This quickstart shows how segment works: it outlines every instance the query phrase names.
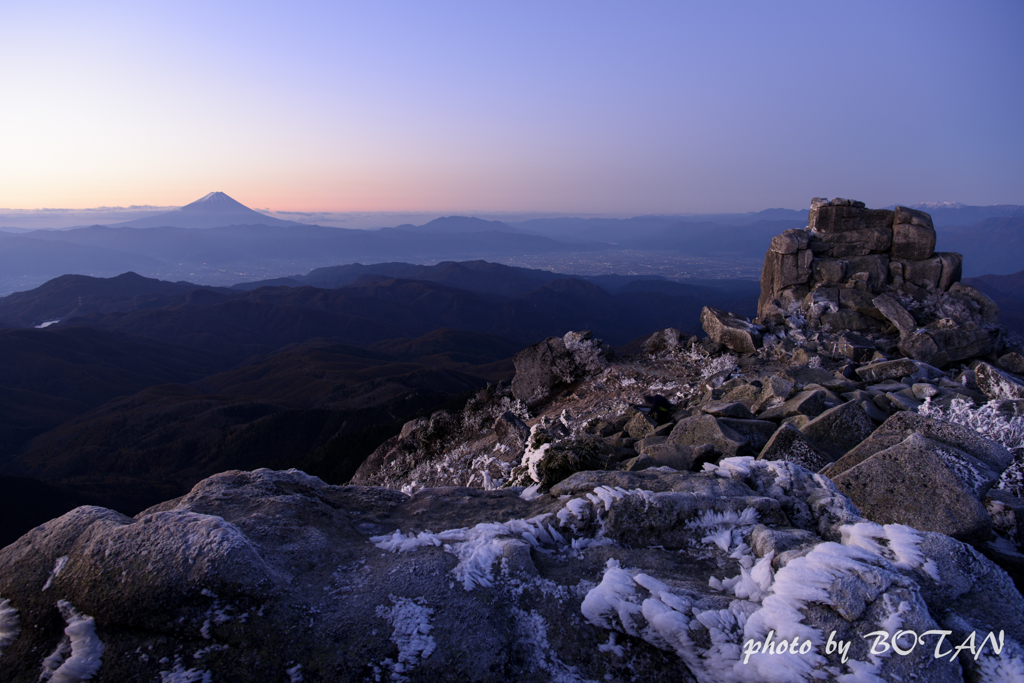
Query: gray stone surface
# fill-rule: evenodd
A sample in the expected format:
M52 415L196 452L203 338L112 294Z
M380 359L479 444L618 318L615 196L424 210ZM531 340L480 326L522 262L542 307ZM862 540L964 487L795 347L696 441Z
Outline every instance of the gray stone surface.
M979 362L974 368L975 380L979 389L992 400L1003 399L1024 399L1024 383L1007 373L986 362Z
M629 437L636 439L642 439L653 434L658 427L657 422L647 415L637 410L623 428L623 430Z
M895 299L891 296L886 294L876 296L872 301L873 305L897 328L902 336L912 333L917 327L917 323L911 314Z
M936 232L932 226L900 221L906 216L901 216L898 208L893 229L892 256L896 259L917 261L932 258L936 242Z
M1024 356L1017 352L1012 351L1002 355L998 359L998 363L1001 368L1009 372L1017 374L1024 374Z
M813 471L818 471L833 461L829 456L818 449L797 429L790 425L783 425L774 434L762 450L757 459L762 460L787 460Z
M897 444L873 455L859 464L831 478L839 490L849 497L866 518L881 524L903 524L919 530L943 533L961 540L984 540L991 531L992 521L979 498L975 475L981 463L970 456L947 445L913 434Z
M950 252L936 252L936 256L942 261L942 270L939 282L939 291L947 291L951 288L953 284L960 282L962 275L962 266L963 258L961 254Z
M690 417L678 422L669 436L669 442L682 445L697 446L710 443L714 448L728 457L746 454L749 449L749 439L734 431L712 416L702 414Z
M886 210L874 210L844 206L822 206L809 210L809 226L828 246L828 255L834 257L852 256L886 252L891 248L892 238L893 212Z
M719 424L723 427L730 429L748 440L748 447L755 453L761 450L779 427L774 422L756 419L719 418Z
M905 358L876 362L856 368L856 372L863 380L874 383L889 380L896 380L906 377L910 377L930 379L945 376L940 369Z
M680 331L674 328L666 328L653 334L644 342L642 346L644 353L654 355L660 355L677 351L683 348L686 338Z
M838 460L849 450L871 435L875 428L875 423L857 403L849 402L827 410L804 426L801 431L807 439L832 460Z
M934 442L941 443L965 452L975 459L983 463L990 473L987 486L991 486L1002 472L1013 462L1013 455L1004 446L984 437L969 427L930 418L908 411L892 415L866 439L851 450L825 472L829 476L833 476L862 462L876 453L891 447L916 434ZM989 489L983 487L982 494Z
M532 408L546 401L558 387L565 385L566 380L564 374L559 372L559 366L572 362L571 358L561 337L552 337L534 344L515 355L513 359L516 371L511 386L513 396Z
M800 250L807 249L809 241L809 237L807 231L800 229L787 230L773 238L770 245L771 250L781 254L795 254Z
M979 290L961 282L957 282L949 288L950 294L958 296L970 301L977 305L980 314L984 322L990 324L998 324L999 318L999 307L991 298Z
M993 348L993 339L986 329L979 327L943 326L941 322L929 326L903 338L899 344L900 351L910 357L935 366L941 367L950 363L988 354Z
M742 419L754 419L753 415L747 406L740 402L722 401L718 401L700 405L700 411L716 417L724 417Z
M797 415L817 416L826 410L825 403L825 391L801 391L796 394L781 404L763 411L757 416L763 420L779 420Z

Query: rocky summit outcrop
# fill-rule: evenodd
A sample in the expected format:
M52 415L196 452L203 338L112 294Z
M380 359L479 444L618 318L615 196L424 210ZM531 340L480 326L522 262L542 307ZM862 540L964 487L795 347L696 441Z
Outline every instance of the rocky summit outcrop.
M736 352L751 353L750 344L759 345L762 336L766 339L798 318L810 328L845 333L845 339L836 340L837 351L859 362L865 334L886 337L905 356L940 367L1000 350L1003 340L998 321L998 306L982 292L961 282L962 255L951 252L936 252L936 234L929 214L899 206L892 210L866 208L863 202L837 198L830 201L816 198L812 201L807 228L789 230L773 238L764 263L756 322L713 315L709 308L702 317L707 334Z
M666 328L637 345L638 356L617 356L584 331L546 339L515 356L516 379L481 390L462 407L413 420L366 459L349 486L330 486L299 471L224 472L203 481L187 495L130 518L98 507L77 508L0 550L0 671L11 681L447 681L1024 681L1024 350L1003 334L992 302L959 282L959 257L935 252L934 230L926 213L868 209L858 202L815 200L808 230L788 231L771 241L757 322L707 307L704 340Z
M789 462L735 458L697 473L658 468L635 472L579 472L557 483L548 494L452 487L404 493L383 488L335 487L296 471L227 472L202 481L186 496L130 518L99 508L82 507L36 529L0 553L0 661L5 681L375 681L705 681L812 680L871 675L873 680L984 681L1024 663L1024 602L1004 572L969 546L944 535L866 521L829 481ZM873 633L882 627L922 634L926 644L900 656L872 653ZM942 659L932 654L943 634Z

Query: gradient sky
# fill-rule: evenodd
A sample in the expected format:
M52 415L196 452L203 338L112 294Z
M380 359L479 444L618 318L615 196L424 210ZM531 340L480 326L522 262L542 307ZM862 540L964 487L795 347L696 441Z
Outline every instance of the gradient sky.
M874 206L929 201L1024 205L1024 4L1020 2L577 2L181 2L7 2L0 12L0 208L182 205L218 189L257 209L334 211L534 211L632 213L747 211L772 207L805 208L813 195L853 197Z

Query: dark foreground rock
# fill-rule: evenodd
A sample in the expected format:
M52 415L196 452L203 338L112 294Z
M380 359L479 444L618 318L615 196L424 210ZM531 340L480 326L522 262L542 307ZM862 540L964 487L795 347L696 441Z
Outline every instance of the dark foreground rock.
M1024 602L1003 571L973 549L946 536L865 522L828 480L790 463L737 458L699 474L651 468L640 472L579 472L528 501L517 490L425 489L411 496L384 488L330 486L297 471L226 472L203 481L186 496L130 518L105 509L81 507L36 529L0 552L0 659L5 681L61 680L140 681L533 681L656 681L805 680L868 672L882 680L963 681L968 673L1021 670ZM931 642L906 656L872 657L867 633L891 626L923 633L945 628L954 647L973 634L980 653L935 659ZM767 639L812 643L796 656L744 652ZM825 647L829 635L851 643L846 662ZM992 631L1004 634L1002 655L982 640Z

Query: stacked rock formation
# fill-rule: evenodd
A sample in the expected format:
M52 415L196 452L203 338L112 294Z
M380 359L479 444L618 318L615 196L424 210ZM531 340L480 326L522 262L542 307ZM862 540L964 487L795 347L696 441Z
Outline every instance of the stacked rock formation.
M942 367L948 363L990 353L999 345L998 306L979 290L961 283L962 255L950 252L935 252L936 234L929 214L900 206L892 210L866 208L863 202L840 199L813 199L807 229L789 230L773 238L763 266L757 321L769 328L781 327L795 312L805 317L810 329L895 334L902 355Z

